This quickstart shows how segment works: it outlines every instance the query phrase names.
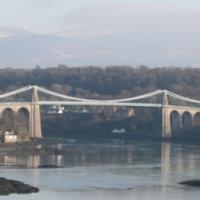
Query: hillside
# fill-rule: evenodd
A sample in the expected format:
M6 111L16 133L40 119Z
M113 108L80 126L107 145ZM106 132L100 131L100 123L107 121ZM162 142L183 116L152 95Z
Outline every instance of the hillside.
M143 94L149 92L159 89L166 89L176 93L196 99L200 99L200 69L196 68L174 68L170 67L160 68L150 68L143 66L135 68L128 66L92 67L94 66L72 68L62 65L58 67L44 68L45 69L38 67L32 70L7 68L0 70L0 88L1 92L10 91L31 84L35 84L49 89L61 93L79 97L97 99L111 99L131 97L139 94ZM88 107L89 112L85 114L81 113L75 107L69 108L66 107L67 112L65 112L64 117L48 115L46 112L48 108L42 109L43 125L44 131L50 135L54 136L55 132L59 132L60 137L65 132L71 133L92 132L110 132L116 128L126 128L127 131L131 133L137 133L159 135L161 134L161 110L157 109L135 108L130 116L130 110L126 110L122 108L115 109L114 107Z

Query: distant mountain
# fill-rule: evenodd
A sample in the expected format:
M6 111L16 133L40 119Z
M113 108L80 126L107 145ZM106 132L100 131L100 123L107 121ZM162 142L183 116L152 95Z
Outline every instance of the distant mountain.
M8 27L0 27L0 39L2 39L10 37L20 36L24 36L30 34L29 32L21 29Z
M30 33L26 31L14 28L6 28L2 27L4 28L0 28L0 67L10 66L15 67L33 67L36 65L47 65L58 64L59 59L62 63L62 56L58 54L60 48L57 48L61 45L65 43L67 39L51 35L45 35Z
M27 31L15 28L0 27L0 67L23 67L29 68L38 65L45 67L62 64L71 65L97 64L101 64L104 62L103 55L105 60L105 55L113 54L107 50L107 45L103 44L102 38L104 38L104 34L109 34L108 32L96 33L84 32L86 33L78 32L66 32L53 35L47 34L41 34L31 33ZM110 64L109 59L105 63ZM98 36L99 40L96 40Z
M109 49L106 43L104 44L105 35L109 35L112 34L108 31L104 32L83 32L66 32L53 35L43 34L39 34L31 33L27 31L15 28L0 27L0 67L8 67L6 66L15 67L34 67L37 65L44 67L55 65L64 64L68 65L101 64L105 63L109 64L111 60L109 57L114 55Z
M131 30L119 32L107 29L83 30L68 31L54 34L38 34L15 28L0 27L0 68L9 66L10 67L18 67L27 68L34 67L37 65L44 67L56 66L60 64L71 66L98 65L98 66L113 65L131 65L136 66L140 65L155 66L199 66L200 61L198 51L199 53L199 48L194 42L178 40L174 37L170 40L165 40L164 36L158 40L156 35L150 38L143 34L131 31ZM184 44L185 48L181 48Z

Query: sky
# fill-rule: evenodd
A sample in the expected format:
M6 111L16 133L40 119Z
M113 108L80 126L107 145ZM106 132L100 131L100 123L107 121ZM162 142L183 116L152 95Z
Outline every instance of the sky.
M173 7L180 11L189 10L190 8L194 10L197 6L200 11L200 4L199 0L136 0L57 0L59 1L51 0L19 0L15 1L11 0L0 0L0 11L1 15L0 22L0 26L16 27L34 32L41 33L50 33L61 32L67 28L69 22L65 21L66 16L72 13L76 16L82 7L82 9L89 7L96 9L100 6L107 6L114 7L118 4L124 5L139 6L144 7L149 5L149 8L146 8L149 12L152 7L157 7L158 11L162 7ZM69 26L73 26L70 23ZM95 18L95 14L93 17Z
M0 0L0 53L1 51L1 42L9 35L1 30L2 27L16 28L17 29L40 35L42 34L64 38L66 40L49 46L45 49L55 56L55 59L47 62L44 56L44 60L34 57L27 61L31 66L35 65L37 60L38 64L51 65L63 62L73 65L85 65L90 64L101 65L124 64L132 65L167 66L171 65L180 66L200 66L200 36L200 0L56 0L19 0L15 1L11 0ZM13 62L0 62L0 66L13 64L20 65L20 59L12 57Z

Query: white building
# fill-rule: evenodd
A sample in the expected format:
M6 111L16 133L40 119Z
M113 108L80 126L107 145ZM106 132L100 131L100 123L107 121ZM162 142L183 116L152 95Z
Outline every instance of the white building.
M4 134L3 138L3 142L5 143L9 143L12 144L16 143L18 139L17 135L10 131L6 131Z

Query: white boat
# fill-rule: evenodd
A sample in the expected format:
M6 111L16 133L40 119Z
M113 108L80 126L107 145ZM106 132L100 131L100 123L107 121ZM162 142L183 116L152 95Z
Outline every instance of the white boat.
M121 134L126 133L126 130L124 128L120 129L117 129L117 128L113 130L112 129L112 133Z

